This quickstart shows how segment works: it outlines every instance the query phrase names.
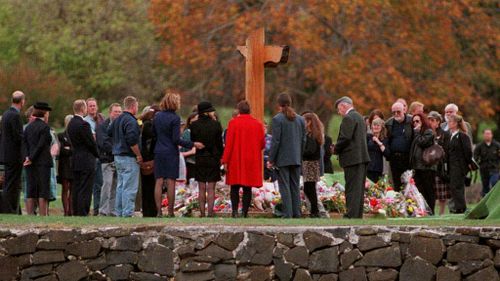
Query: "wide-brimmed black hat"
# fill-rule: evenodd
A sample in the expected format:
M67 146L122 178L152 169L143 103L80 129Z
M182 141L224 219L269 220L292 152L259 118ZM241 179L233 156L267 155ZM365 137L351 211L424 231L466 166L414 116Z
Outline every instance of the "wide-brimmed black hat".
M197 106L198 114L201 114L209 112L214 112L215 110L215 109L210 102L206 101L201 101Z
M33 107L36 109L47 111L52 111L52 108L47 104L49 103L43 102L36 102Z

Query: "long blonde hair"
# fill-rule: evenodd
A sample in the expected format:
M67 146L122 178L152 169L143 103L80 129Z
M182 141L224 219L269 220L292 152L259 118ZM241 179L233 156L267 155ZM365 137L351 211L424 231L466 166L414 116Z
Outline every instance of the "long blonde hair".
M313 137L320 145L324 145L324 126L317 115L318 114L312 113L305 113L303 116L306 122L306 129L307 133Z
M452 120L456 122L459 129L461 131L464 133L467 133L468 131L467 127L466 126L464 121L463 120L462 116L454 114L455 115L450 115L448 118L448 123L451 119Z

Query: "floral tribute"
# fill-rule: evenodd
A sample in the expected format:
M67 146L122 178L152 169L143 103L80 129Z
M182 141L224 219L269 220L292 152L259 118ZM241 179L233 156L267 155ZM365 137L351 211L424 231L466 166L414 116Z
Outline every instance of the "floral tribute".
M387 176L375 183L371 183L368 179L365 184L365 192L364 213L393 218L398 217L423 217L429 215L430 211L428 206L423 197L418 190L412 177L412 171L408 171L403 175L404 189L400 192L395 191L389 182ZM263 188L252 188L253 198L250 210L251 213L271 213L279 215L282 209L282 203L277 183L265 182ZM321 202L320 210L324 213L338 213L342 214L346 212L345 190L343 185L337 181L330 185L324 180L317 183L317 191L319 202ZM189 185L184 182L178 182L176 190L176 203L175 210L182 216L194 216L193 211L199 210L198 193L198 187L196 182L191 181ZM217 183L214 210L217 213L230 213L232 209L229 192L231 188L222 181ZM307 213L309 203L302 192L303 212ZM165 197L162 202L163 207L168 206L168 201ZM241 212L241 205L237 207Z

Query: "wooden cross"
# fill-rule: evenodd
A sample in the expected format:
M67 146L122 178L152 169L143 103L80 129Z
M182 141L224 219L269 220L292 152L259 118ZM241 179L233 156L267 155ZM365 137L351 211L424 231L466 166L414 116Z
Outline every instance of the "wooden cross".
M259 120L264 121L264 88L265 84L264 67L275 67L281 63L287 63L289 51L289 46L266 46L264 28L259 28L250 34L246 41L246 45L237 47L238 51L245 57L245 98L250 104L253 116Z

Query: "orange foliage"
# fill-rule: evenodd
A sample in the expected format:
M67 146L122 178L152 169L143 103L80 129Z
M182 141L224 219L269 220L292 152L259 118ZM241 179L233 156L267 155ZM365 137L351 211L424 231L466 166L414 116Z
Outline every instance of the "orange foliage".
M426 104L427 109L442 111L444 104L456 102L470 121L477 122L479 118L492 116L500 111L499 99L500 79L498 59L500 31L495 15L495 7L491 8L487 1L386 1L356 0L220 1L198 0L173 1L153 0L150 9L150 17L164 43L160 58L166 64L174 68L178 76L174 81L180 89L231 104L244 95L244 62L234 47L243 44L249 32L261 26L266 27L268 41L273 44L285 44L291 46L291 53L287 64L266 74L266 87L267 99L270 103L279 92L288 91L295 96L299 109L313 109L326 119L333 111L333 100L343 95L350 95L363 113L378 107L387 110L396 98L403 97L410 101L419 100Z

